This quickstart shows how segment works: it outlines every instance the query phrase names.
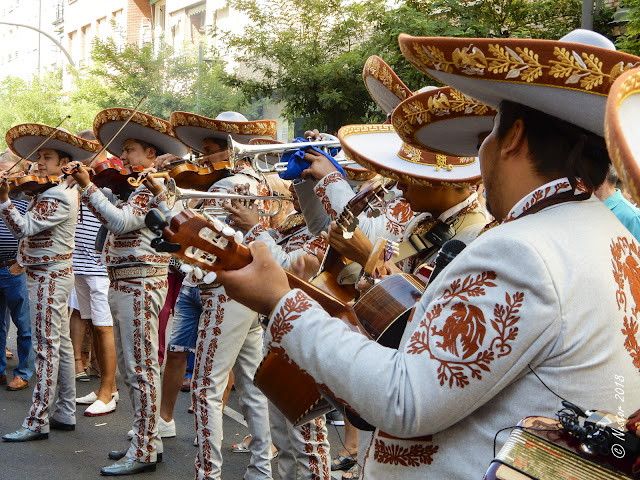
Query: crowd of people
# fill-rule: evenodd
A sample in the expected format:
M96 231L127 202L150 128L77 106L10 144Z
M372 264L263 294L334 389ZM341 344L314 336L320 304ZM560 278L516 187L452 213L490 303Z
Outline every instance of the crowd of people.
M596 33L578 30L558 41L399 37L402 52L415 67L447 86L412 92L378 56L368 59L362 77L373 99L389 117L385 124L343 126L336 136L307 130L300 150L288 156L287 171L267 173L257 166L277 162L274 120L249 121L238 112L223 112L215 118L175 111L168 122L130 108L108 108L97 115L92 129L74 133L40 124L20 124L7 131L8 150L0 159L0 314L0 352L6 345L9 317L17 329L18 363L6 388L17 391L34 385L32 402L21 428L2 437L7 443L48 439L50 430L74 431L77 405L87 405L84 416L113 415L121 398L116 386L116 364L134 409L129 445L107 453L113 463L101 469L102 475L117 476L153 471L166 456L161 439L177 435L173 412L180 389L190 389L198 452L194 463L197 480L222 478L222 414L231 385L235 386L251 435L234 449L251 453L244 479L270 479L275 451L280 479L329 479L331 471L344 470L342 478L481 478L493 458L494 435L528 416L554 417L562 398L584 408L619 412L615 381L624 381L629 414L640 407L640 354L637 336L640 212L621 190L620 175L631 186L634 171L610 160L605 139L605 107L610 89L628 74L640 78L640 59L617 51L611 42ZM326 414L337 407L345 416L346 444L330 451ZM77 398L75 381L86 381L88 364L100 372L100 388ZM0 383L7 383L6 359L0 355ZM205 227L179 229L171 219ZM626 427L635 434L640 424L630 420ZM516 461L507 468L528 472ZM190 152L198 159L181 164Z

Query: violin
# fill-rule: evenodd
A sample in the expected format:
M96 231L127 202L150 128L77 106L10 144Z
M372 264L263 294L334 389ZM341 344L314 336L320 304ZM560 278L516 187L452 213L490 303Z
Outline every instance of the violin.
M202 167L188 160L180 162L173 162L167 165L173 167L162 171L154 173L145 173L140 175L135 179L130 180L129 183L132 188L137 188L144 180L147 176L151 176L155 178L162 177L166 178L169 177L174 179L178 187L183 188L188 188L203 191L207 191L209 187L222 178L225 174L228 165L223 162L210 166Z
M92 182L99 187L108 187L116 196L126 195L132 191L132 187L129 182L129 178L133 179L137 178L144 169L140 166L121 167L110 161L106 161L87 169L89 173ZM73 167L66 165L61 168L66 175L71 175L76 172L81 165L75 164Z
M6 177L3 180L7 182L9 186L9 191L10 195L23 194L29 196L34 196L43 192L61 182L61 178L54 175L49 175L42 177L31 174L26 175Z

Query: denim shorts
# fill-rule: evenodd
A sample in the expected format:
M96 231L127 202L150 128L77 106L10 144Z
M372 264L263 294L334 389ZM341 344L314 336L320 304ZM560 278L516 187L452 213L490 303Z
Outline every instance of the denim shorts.
M170 338L168 344L168 351L175 352L195 352L199 320L200 316L203 311L199 288L183 285L181 288L174 310L173 324Z

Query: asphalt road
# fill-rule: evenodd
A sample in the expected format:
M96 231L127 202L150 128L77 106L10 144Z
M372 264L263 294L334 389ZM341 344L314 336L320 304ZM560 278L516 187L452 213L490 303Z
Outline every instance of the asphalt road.
M114 463L106 457L109 451L125 449L129 443L126 433L131 427L133 415L131 406L121 378L117 376L117 382L122 398L115 413L99 417L83 417L84 406L78 406L76 431L71 432L51 431L47 440L18 443L0 442L0 480L28 479L83 480L102 477L99 472L102 467ZM163 463L158 464L156 472L140 474L135 477L147 480L162 479L194 478L195 472L193 464L197 449L193 444L195 433L193 415L187 412L190 402L190 394L181 392L176 403L175 415L177 434L175 438L164 439ZM236 392L232 390L223 419L224 438L222 444L223 458L222 479L242 479L251 454L232 452L231 445L239 442L249 433L240 411ZM12 432L20 427L30 405L33 386L31 382L27 389L15 392L7 391L4 386L0 387L0 435ZM332 457L339 451L345 428L329 426L329 437L332 447ZM91 382L77 382L77 396L83 396L98 387L99 377L92 377ZM15 354L15 330L12 325L7 344ZM11 381L11 373L17 362L15 358L8 360L7 375ZM277 480L277 458L272 461L273 478ZM339 479L342 472L333 473L333 477Z

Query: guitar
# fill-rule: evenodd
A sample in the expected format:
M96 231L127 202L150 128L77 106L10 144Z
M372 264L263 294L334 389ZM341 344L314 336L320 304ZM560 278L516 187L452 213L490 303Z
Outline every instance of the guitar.
M184 210L167 222L162 213L155 209L150 211L145 219L146 225L159 236L151 242L155 250L169 252L206 271L230 270L239 269L249 264L252 260L249 249L240 243L243 236L214 217L211 222L190 210ZM312 377L287 360L281 353L268 352L257 371L254 380L255 384L292 424L300 425L332 409L322 398ZM355 314L346 304L290 273L286 272L291 288L299 288L318 303L332 316L342 319L351 330L360 332Z
M360 266L343 256L334 248L328 247L318 272L309 282L331 295L345 302L353 300L358 294L354 284L360 272ZM387 190L388 184L378 180L367 185L357 194L349 200L336 222L343 229L343 236L347 239L351 238L359 223L358 216L367 209L371 209L371 216L376 217L380 215L380 210L375 204L383 204L391 199L392 193Z

